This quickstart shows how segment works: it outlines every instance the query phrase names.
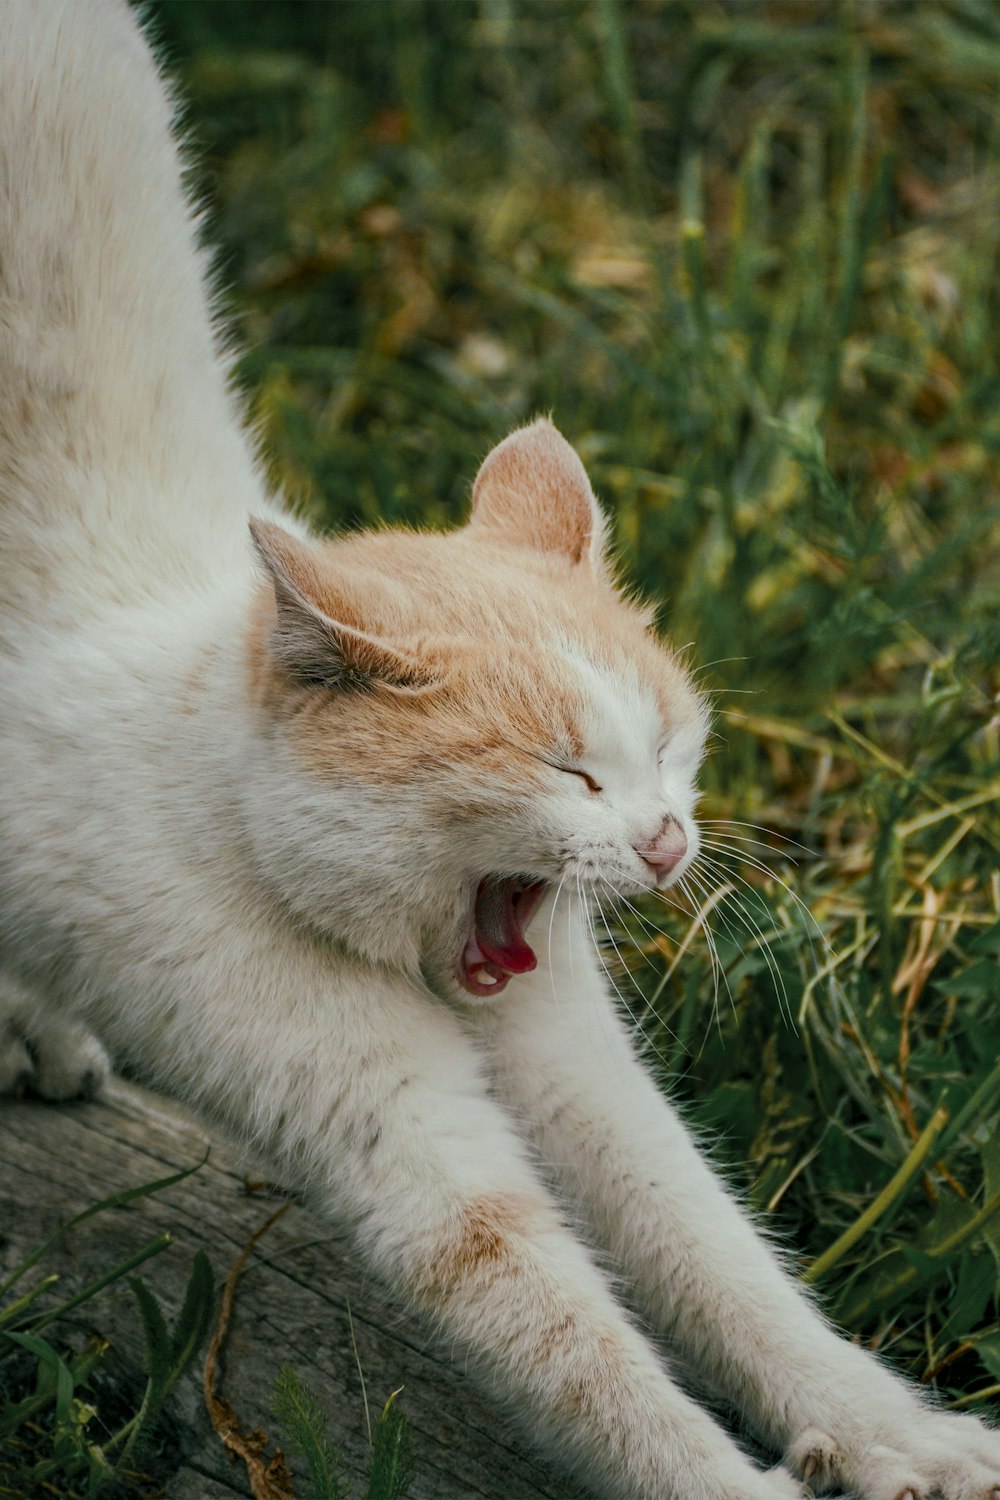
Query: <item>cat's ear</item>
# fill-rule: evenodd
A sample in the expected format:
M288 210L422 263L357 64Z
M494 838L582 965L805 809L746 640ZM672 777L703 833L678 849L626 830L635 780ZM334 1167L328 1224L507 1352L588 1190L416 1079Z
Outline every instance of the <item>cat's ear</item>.
M589 562L595 571L604 571L606 523L579 456L551 422L543 419L510 434L488 454L480 469L473 488L471 527L488 527L512 543L566 556L575 563Z
M266 565L273 582L277 612L271 647L282 666L300 682L337 688L368 688L378 685L398 692L417 693L432 685L432 674L400 649L363 629L349 600L336 598L336 588L324 575L314 548L274 523L253 518L249 527L259 555Z

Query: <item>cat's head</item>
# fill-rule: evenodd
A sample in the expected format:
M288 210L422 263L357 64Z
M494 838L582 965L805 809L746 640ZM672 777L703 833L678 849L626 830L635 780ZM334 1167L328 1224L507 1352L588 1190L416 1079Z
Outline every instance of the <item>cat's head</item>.
M267 874L296 912L369 959L423 973L435 989L491 997L545 956L528 926L547 894L558 889L630 896L681 878L698 850L695 779L704 748L708 711L678 659L651 632L649 613L616 589L605 551L604 520L576 453L549 422L539 422L513 433L487 456L474 486L471 522L450 535L382 531L315 544L272 523L254 522L255 543L269 573L252 635L251 696L262 732L257 770L250 778L254 841Z

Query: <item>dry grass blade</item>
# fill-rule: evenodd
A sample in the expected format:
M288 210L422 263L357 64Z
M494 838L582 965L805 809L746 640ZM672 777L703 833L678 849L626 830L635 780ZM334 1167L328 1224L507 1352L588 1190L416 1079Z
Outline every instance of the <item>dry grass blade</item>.
M292 1478L280 1449L267 1457L268 1438L260 1428L247 1430L229 1401L218 1392L219 1364L234 1309L236 1285L256 1244L291 1207L291 1201L285 1201L249 1238L230 1269L226 1280L217 1321L204 1363L203 1390L205 1405L213 1428L229 1454L244 1463L254 1500L295 1500Z

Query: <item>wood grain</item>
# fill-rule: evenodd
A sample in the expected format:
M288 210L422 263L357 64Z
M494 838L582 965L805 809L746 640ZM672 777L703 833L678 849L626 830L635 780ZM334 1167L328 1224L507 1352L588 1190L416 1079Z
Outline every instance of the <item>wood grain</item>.
M424 1327L400 1311L355 1261L348 1247L295 1204L258 1244L240 1281L224 1361L223 1390L246 1425L274 1432L269 1395L278 1366L287 1360L304 1377L324 1405L352 1475L365 1471L367 1443L360 1365L373 1413L397 1387L411 1425L418 1466L411 1500L541 1500L569 1500L578 1493L544 1466L517 1429L455 1369ZM70 1291L94 1279L165 1229L175 1243L141 1272L171 1315L179 1305L195 1250L206 1249L220 1285L246 1241L276 1207L275 1197L246 1190L244 1174L267 1175L230 1145L169 1102L117 1079L100 1102L56 1107L32 1100L0 1100L0 1273L16 1264L67 1219L96 1200L208 1159L194 1175L156 1196L94 1217L47 1255L40 1269L57 1271ZM226 1500L250 1494L244 1473L230 1462L208 1421L202 1400L200 1364L179 1387L172 1410L180 1431L179 1467L164 1489L165 1500ZM141 1340L134 1300L120 1284L85 1306L83 1326L105 1336L139 1381Z

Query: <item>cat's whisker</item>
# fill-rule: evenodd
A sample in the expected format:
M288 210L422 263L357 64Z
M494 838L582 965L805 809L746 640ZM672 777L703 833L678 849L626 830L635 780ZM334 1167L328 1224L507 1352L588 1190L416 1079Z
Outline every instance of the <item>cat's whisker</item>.
M681 879L676 887L688 902L687 907L669 897L666 891L651 891L661 903L693 922L693 927L705 935L706 950L712 974L712 1012L718 1014L718 994L720 990L720 977L724 979L723 969L715 942L715 936L708 921L708 909L701 911L702 903L693 899ZM649 959L645 959L660 975L660 982L645 1005L650 1014L656 1014L655 1005L673 973L678 958L688 945L686 940L678 950L678 954L664 973ZM619 892L619 897L647 932L660 938L669 938L669 933L647 918L639 909Z
M660 1027L676 1042L680 1045L679 1039L656 1009L656 1004L663 989L665 980L669 976L640 948L640 953L644 961L656 973L658 982L652 994L648 996L641 993L644 1008L633 1017L637 1028L642 1034L644 1021L647 1016L652 1016ZM605 878L603 883L617 901L621 902L634 916L648 934L657 937L668 937L667 932L650 920ZM692 914L674 902L667 902L671 907L687 916Z
M636 1027L638 1034L649 1044L660 1060L665 1061L647 1036L621 988L616 981L605 959L589 902L584 901L581 890L581 898L584 904L584 912L591 941L604 974L617 999ZM595 903L612 945L623 969L628 972L607 921L596 892ZM640 990L640 994L645 1004L645 998ZM581 883L578 877L578 890Z
M791 864L797 866L799 861L791 854L764 840L744 835L730 834L725 842L735 845L755 846L779 857ZM712 833L707 836L703 834L702 841L706 843L711 842L717 845L724 842L717 834Z
M662 930L649 921L635 905L606 878L602 878L602 884L611 894L614 900L631 913L647 934L658 937L665 936ZM642 947L636 945L637 949L642 960L658 974L660 968L649 956Z
M709 670L716 665L744 663L749 659L745 657L718 658L711 661L700 663L692 669L692 675L696 678ZM718 688L708 691L721 691L724 689ZM753 690L742 690L749 692Z
M702 838L702 847L727 858L740 861L772 880L789 896L805 919L805 926L811 944L814 937L818 937L829 957L835 956L833 948L814 915L807 905L780 875L756 857L741 849L728 846L724 839ZM734 873L733 876L753 892L754 888L748 881Z
M592 925L592 934L605 974L619 1001L628 1015L642 1041L665 1067L669 1066L668 1060L652 1040L645 1030L639 1017L614 979L609 968L600 952L600 944L595 930ZM626 974L630 973L623 959L599 899L596 903L596 907L618 960ZM643 1002L644 1009L649 1010L649 1004L643 991L636 985L639 995Z
M818 851L770 827L743 820L725 819L708 819L699 817L698 822L700 827L717 829L747 828L767 835L769 839L778 841L782 845L796 848L814 858L818 858Z
M557 906L569 871L564 870L557 884L553 895L546 940L546 958L554 1004L558 1008L561 1003L555 980L555 971L553 962L552 945L553 930ZM572 943L569 950L572 951Z
M791 1027L795 1029L790 1002L782 974L776 960L770 950L770 942L775 938L787 936L787 931L775 926L772 933L766 934L754 917L747 902L739 900L735 892L728 898L731 905L756 936L758 947L772 976L780 1010ZM757 895L750 883L703 854L702 862L709 870L719 877L739 880L753 895Z
M709 1030L713 1022L717 1031L721 1031L720 996L721 985L724 985L729 996L730 1006L735 1014L735 1003L725 970L718 953L714 935L708 922L707 913L711 906L711 895L700 901L695 899L687 885L688 875L681 882L691 903L698 911L698 918L701 929L704 933L713 973L713 991L711 1015L697 1055L700 1057L707 1042Z
M720 981L728 993L731 1007L735 1015L735 999L719 954L714 933L708 920L708 912L713 909L718 910L726 895L710 889L698 878L693 866L679 883L689 901L698 911L697 920L704 933L714 977L713 1014L716 1024L720 1025L719 1010ZM701 900L695 899L686 883L690 881L701 894Z
M677 912L693 923L690 931L703 930L713 979L713 1010L717 1015L720 980L729 988L719 957L712 930L707 920L708 904L694 899L682 880L673 889L683 895L687 905L682 905L666 892L658 889L648 893L657 898L661 904ZM659 982L651 997L644 999L645 1012L656 1015L655 1005L666 982L672 975L678 959L688 946L689 939L685 939L681 944L676 957L664 973L646 954L642 955L647 963L659 974ZM605 878L604 883L613 894L635 917L647 933L660 937L671 937L666 931L655 924ZM726 917L719 911L724 922Z
M706 896L710 894L718 894L718 899L714 908L728 935L735 943L739 944L739 936L725 912L724 903L733 901L735 893L731 889L727 889L724 881L718 886L713 888L706 878L696 878L706 873L697 867L693 867L688 873L691 879Z
M757 904L757 915L770 921L772 929L768 934L754 919L754 911L749 900L740 896L733 887L726 898L730 907L748 924L752 923L761 942L765 943L777 938L787 936L788 929L781 926L774 920L760 894L751 883L721 862L702 851L698 860L706 874L728 883L736 882L745 887L751 897Z
M626 974L631 974L630 969L625 961L622 957L621 948L619 948L609 923L607 920L607 914L604 910L604 908L598 899L597 909L601 914L601 921L603 921L613 949L618 957L618 962L620 963ZM620 901L627 906L629 904L615 888L610 881L601 876L601 883L607 891L612 892L612 898L616 901ZM649 963L650 967L655 969L655 965L653 965L646 954L639 950L640 956L645 963ZM636 984L636 988L642 997L643 1005L646 1001L646 997ZM632 906L630 910L636 910L636 907ZM637 911L635 915L639 915ZM643 921L641 917L639 921Z

